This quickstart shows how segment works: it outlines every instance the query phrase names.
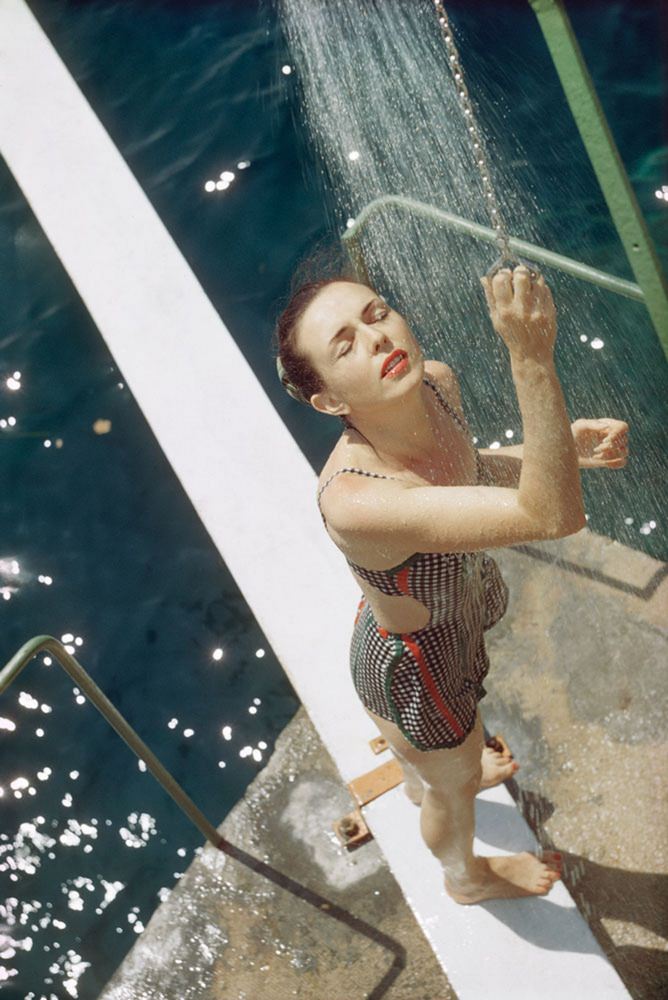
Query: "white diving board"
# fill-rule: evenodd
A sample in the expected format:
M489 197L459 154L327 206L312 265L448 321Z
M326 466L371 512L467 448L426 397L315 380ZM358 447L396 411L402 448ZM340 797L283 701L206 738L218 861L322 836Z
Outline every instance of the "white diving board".
M377 764L366 742L377 733L358 702L348 672L348 645L359 592L344 561L323 530L315 501L315 476L153 207L23 0L0 0L0 151L116 361L163 450L307 710L346 783ZM364 808L371 830L460 1000L586 997L590 1000L629 996L562 883L558 883L547 897L460 907L445 895L440 868L420 839L417 810L398 787ZM485 854L536 848L536 843L504 786L479 795L478 849Z

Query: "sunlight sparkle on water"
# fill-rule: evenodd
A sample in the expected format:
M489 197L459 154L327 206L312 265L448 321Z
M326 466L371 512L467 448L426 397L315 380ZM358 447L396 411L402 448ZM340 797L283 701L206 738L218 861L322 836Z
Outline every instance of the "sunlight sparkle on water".
M35 709L39 707L39 703L37 699L36 699L27 692L21 691L18 698L20 704L24 707L30 709Z

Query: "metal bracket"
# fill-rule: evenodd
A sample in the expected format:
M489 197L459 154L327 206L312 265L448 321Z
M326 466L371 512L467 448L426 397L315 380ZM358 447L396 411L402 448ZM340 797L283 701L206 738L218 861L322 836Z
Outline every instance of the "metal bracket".
M396 759L392 759L348 783L348 788L359 807L363 806L393 788L404 780L402 768Z
M395 758L352 780L347 786L357 805L355 810L334 823L333 828L339 840L346 848L351 849L372 839L372 834L365 821L360 808L404 781L404 775L400 764ZM376 755L386 749L388 745L384 737L378 737L369 742L373 751Z
M353 812L349 813L333 824L333 828L339 840L345 848L352 849L359 846L372 838L372 834L367 825L359 808L356 808Z
M385 737L381 736L378 736L369 741L369 745L373 753L377 755L390 747Z
M347 786L357 804L356 809L333 824L333 828L340 842L348 849L353 849L370 840L373 836L367 825L361 812L361 807L402 782L405 776L398 761L393 759L351 781ZM385 748L381 746L377 752Z

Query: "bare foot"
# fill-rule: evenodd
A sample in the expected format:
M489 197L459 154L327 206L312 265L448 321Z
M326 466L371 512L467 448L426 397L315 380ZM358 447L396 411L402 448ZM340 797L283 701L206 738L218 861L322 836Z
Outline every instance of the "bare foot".
M476 864L480 866L480 873L469 883L458 882L456 886L448 886L447 876L445 882L445 889L454 901L463 904L470 904L493 898L512 898L547 894L556 880L561 879L561 855L556 852L544 851L541 859L529 852L508 856L476 857Z
M520 765L514 761L511 755L484 745L481 759L482 769L482 776L479 791L499 784L511 777L519 770Z

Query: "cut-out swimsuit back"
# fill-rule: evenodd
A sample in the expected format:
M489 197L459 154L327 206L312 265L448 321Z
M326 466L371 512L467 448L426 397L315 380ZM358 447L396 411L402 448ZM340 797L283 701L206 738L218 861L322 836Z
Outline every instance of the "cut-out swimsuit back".
M346 560L358 576L386 595L414 597L430 611L429 624L412 632L394 633L378 625L364 596L360 602L353 630L350 652L350 665L354 686L363 704L372 712L398 725L406 739L421 751L459 746L474 729L478 701L486 694L482 681L490 668L483 633L499 621L507 609L508 590L495 560L484 551L447 553L416 553L391 570L371 570ZM470 431L433 382L427 376L422 381L434 391L442 406L470 439ZM317 493L317 502L334 477L346 472L379 478L394 478L346 466L330 476ZM484 466L476 448L477 484L484 481Z

